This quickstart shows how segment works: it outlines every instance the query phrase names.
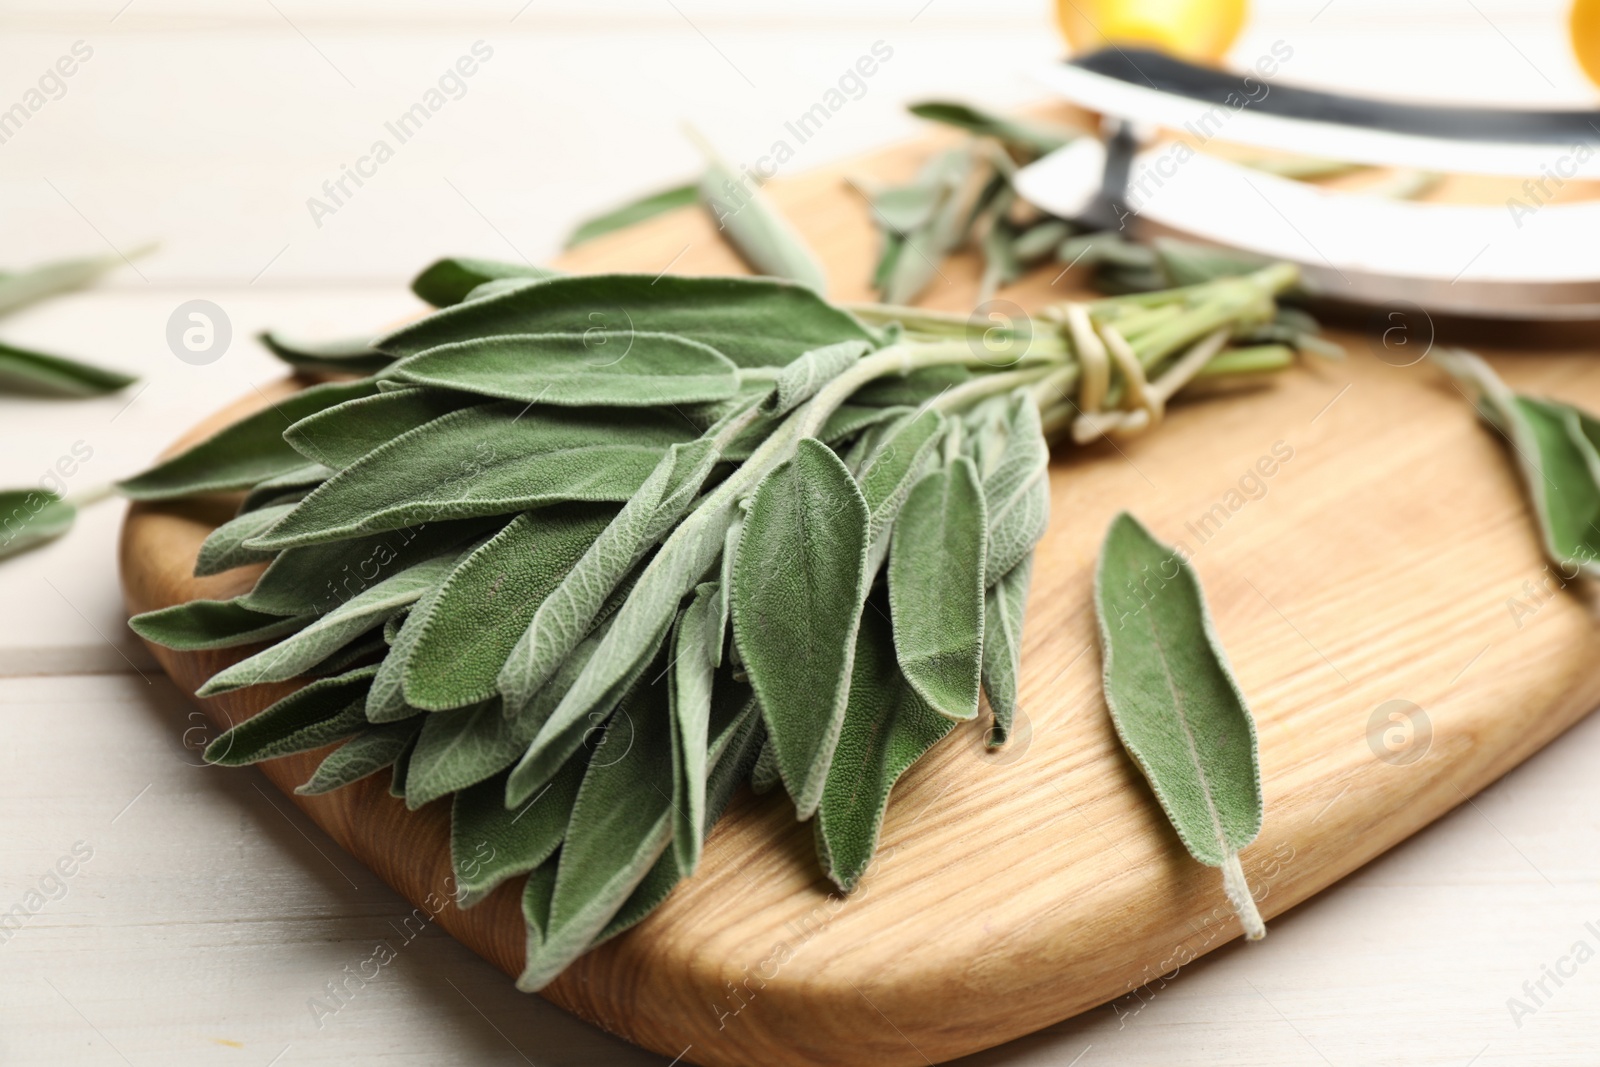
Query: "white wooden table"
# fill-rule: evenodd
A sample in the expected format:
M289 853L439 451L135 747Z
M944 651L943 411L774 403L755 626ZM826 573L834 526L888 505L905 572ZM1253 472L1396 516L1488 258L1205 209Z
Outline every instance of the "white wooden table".
M1035 97L1025 72L1059 51L1041 4L1031 0L822 0L755 7L732 0L472 0L450 4L284 0L11 0L0 15L0 111L81 40L93 54L0 148L1 266L163 240L163 249L94 289L0 321L0 337L134 369L143 381L118 397L79 403L0 399L0 486L30 485L76 444L94 450L68 484L73 493L136 471L185 424L281 372L250 336L269 325L311 337L361 333L415 309L404 281L438 253L545 259L576 217L694 170L677 123L690 118L736 159L755 157L877 40L894 56L790 166L810 167L912 132L903 101L948 94L1003 107ZM411 910L251 772L203 768L186 736L194 714L126 631L115 576L116 503L95 506L67 540L0 566L0 1064L446 1064L663 1064L531 997L434 928L407 942L399 921ZM1600 834L1600 720L1591 720L1433 828L1276 922L1264 944L1229 947L1124 1000L968 1061L975 1064L1593 1064L1600 1032ZM1578 101L1591 98L1564 49L1552 4L1279 0L1238 46L1246 59L1281 38L1296 49L1284 76L1422 96ZM306 206L478 41L493 53L415 136L319 222ZM195 297L218 303L233 326L230 350L205 367L178 361L164 340L172 309ZM380 941L398 949L394 961L354 981ZM354 992L330 1001L329 982Z

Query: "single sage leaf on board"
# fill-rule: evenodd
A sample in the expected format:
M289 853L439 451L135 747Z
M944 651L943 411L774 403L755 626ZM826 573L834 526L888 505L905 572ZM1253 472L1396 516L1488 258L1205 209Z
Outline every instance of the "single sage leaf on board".
M0 393L17 393L34 396L70 398L98 396L118 391L137 380L135 376L60 356L0 343Z
M310 779L294 790L299 795L319 795L343 787L393 765L408 751L422 725L421 716L405 721L369 726L324 758Z
M1033 558L1031 553L985 592L982 680L993 716L993 724L985 743L991 748L1002 746L1009 738L1015 717L1021 662L1021 643L1025 606L1030 584Z
M75 522L77 510L74 505L46 490L0 490L0 560L56 539L66 533Z
M596 343L593 335L577 332L568 333L495 335L445 344L402 360L391 373L398 380L503 399L562 406L644 407L712 402L733 398L739 390L738 368L722 354L702 343L669 334L634 331L620 342Z
M367 725L362 711L366 692L377 667L369 666L335 677L314 681L218 736L206 749L205 760L216 765L240 766L323 747L357 733Z
M782 366L809 350L850 338L875 342L873 335L852 316L827 304L812 290L796 283L764 278L693 278L674 275L611 274L563 277L446 309L394 333L377 343L382 350L404 357L444 344L488 335L600 331L610 336L608 343L623 345L634 331L669 333L707 344L741 367Z
M974 719L978 711L984 627L984 569L986 525L984 499L975 468L967 457L958 457L952 464L922 477L908 496L893 530L888 576L894 643L902 673L921 697L938 713L954 720Z
M319 384L277 401L135 477L119 483L119 490L134 500L162 500L207 493L242 490L306 465L303 457L284 441L283 432L296 422L316 412L354 398L376 394L376 387L369 379L357 382Z
M484 402L483 398L454 391L411 387L385 390L374 395L365 396L325 409L297 422L285 430L283 436L290 446L308 459L334 470L344 469L392 439L452 412Z
M955 102L928 101L909 105L908 110L919 117L959 128L979 136L991 136L1009 145L1035 155L1048 154L1074 140L1079 134L1072 129L1000 115Z
M284 516L295 505L291 503L265 507L242 514L213 530L203 543L199 551L193 573L197 577L211 576L240 566L272 559L276 552L243 548L243 543L264 531Z
M690 183L659 191L622 205L583 221L568 237L564 247L569 249L603 235L627 228L671 211L694 206L699 200L699 183Z
M844 723L823 792L814 829L818 856L826 873L842 890L850 891L868 867L877 846L882 821L894 783L915 762L954 727L954 720L936 713L905 678L898 663L890 624L883 619L881 607L864 612L857 638Z
M517 985L523 991L536 991L551 981L594 940L667 848L671 835L672 766L666 687L646 681L632 688L619 707L606 737L592 752L559 856L559 867L541 945L529 954Z
M130 628L143 639L181 652L223 648L273 639L303 628L314 619L311 615L291 616L255 611L236 600L222 601L200 599L137 615L129 620Z
M393 358L372 348L370 336L331 341L311 342L292 339L274 331L266 331L258 334L258 340L274 355L297 369L362 374L370 374L384 369L393 362Z
M323 542L438 520L507 514L564 501L625 502L638 490L670 445L698 436L693 426L675 412L649 409L599 412L550 408L534 414L518 403L498 403L456 411L402 435L329 478L272 529L249 544L256 548L281 548Z
M802 821L816 810L843 718L856 632L866 591L867 506L853 477L833 450L814 439L801 440L793 458L766 476L755 493L744 518L735 570L732 604L733 631L739 653L759 698L784 781Z
M1103 545L1096 574L1096 598L1101 634L1105 696L1119 737L1143 773L1182 842L1197 861L1223 869L1224 887L1250 940L1265 934L1237 856L1259 833L1264 812L1255 722L1224 655L1194 570L1126 511L1113 520Z
M530 871L552 856L564 837L586 765L587 752L582 759L573 759L532 798L513 809L505 805L506 776L502 774L457 792L453 803L451 837L452 863L458 886L457 904L466 908L479 902L505 880Z
M540 606L617 514L615 506L581 504L546 508L520 514L451 573L440 595L429 602L421 632L404 668L404 695L410 705L439 712L498 697L497 677Z
M708 150L708 165L699 186L700 195L721 234L741 257L759 274L794 281L820 293L826 290L827 278L820 262L795 229L753 180L742 179Z
M461 303L476 287L498 280L525 280L540 281L560 276L560 272L530 265L461 257L439 259L428 267L413 280L411 288L417 296L436 307L446 307Z
M1582 572L1592 577L1600 576L1600 503L1600 464L1590 467L1594 448L1570 407L1514 394L1481 358L1466 352L1435 352L1435 357L1448 371L1475 391L1480 414L1505 436L1527 492L1546 556L1566 573Z

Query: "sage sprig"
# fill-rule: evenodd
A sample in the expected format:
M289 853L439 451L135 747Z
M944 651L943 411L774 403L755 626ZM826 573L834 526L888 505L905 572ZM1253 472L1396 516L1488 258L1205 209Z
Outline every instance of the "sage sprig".
M1193 569L1172 547L1161 543L1131 515L1123 511L1111 524L1102 547L1095 584L1103 663L1105 697L1120 739L1146 778L1183 844L1196 860L1222 870L1224 891L1250 941L1266 935L1238 856L1259 834L1263 813L1261 778L1254 720L1228 664Z
M543 986L585 949L643 919L699 861L705 837L738 782L782 785L799 819L814 818L821 868L846 889L867 870L894 782L962 719L976 718L986 691L994 719L989 743L1004 744L1015 710L1031 556L1049 518L1048 439L1138 432L1158 423L1165 400L1271 315L1294 270L1281 266L1170 292L1072 305L975 339L964 318L898 308L838 309L806 286L770 279L618 275L530 277L492 264L446 259L417 284L446 307L372 343L388 362L366 379L314 386L223 430L125 484L130 495L155 499L246 489L244 511L208 538L197 571L270 561L250 592L229 602L195 601L133 619L146 639L185 650L271 643L208 680L202 694L302 675L321 679L235 730L216 758L240 763L343 738L301 790L321 793L391 767L391 790L413 807L452 798L452 858L465 905L520 877L529 936L523 989Z

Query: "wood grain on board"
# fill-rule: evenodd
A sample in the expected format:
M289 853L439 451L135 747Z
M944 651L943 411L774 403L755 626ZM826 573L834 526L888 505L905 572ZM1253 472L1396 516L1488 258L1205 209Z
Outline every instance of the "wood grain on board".
M981 722L959 727L896 786L876 862L855 893L841 897L817 869L809 825L796 825L780 796L740 794L711 836L701 870L639 927L578 960L544 995L582 1017L666 1056L708 1065L915 1064L942 1061L1014 1038L1136 989L1239 936L1215 871L1189 859L1114 736L1101 698L1091 599L1092 565L1107 522L1124 507L1193 554L1221 635L1259 724L1267 819L1242 860L1268 922L1467 799L1546 743L1600 701L1600 631L1583 600L1546 569L1505 451L1440 372L1348 334L1346 362L1305 364L1265 386L1175 404L1164 424L1141 438L1057 453L1051 472L1052 523L1039 549L1024 641L1021 728L1008 749L984 751ZM508 975L520 971L524 942L515 886L464 912L450 905L447 802L407 813L380 776L324 797L292 797L333 839ZM930 149L924 142L773 186L772 194L828 263L836 299L863 299L876 241L863 203L844 175L905 176ZM120 554L129 611L248 589L254 569L194 580L192 560L226 507L139 505L130 510ZM701 213L686 210L602 239L568 254L565 268L720 273L742 269ZM1600 367L1577 353L1490 355L1512 385L1600 408ZM1081 279L1046 268L1001 295L1030 310L1077 292ZM965 310L976 288L977 264L961 257L943 267L926 304ZM201 702L220 725L254 714L290 687L266 685ZM236 654L153 651L189 693ZM261 770L286 793L310 775L320 753L268 762ZM207 421L212 428L262 404L255 396Z

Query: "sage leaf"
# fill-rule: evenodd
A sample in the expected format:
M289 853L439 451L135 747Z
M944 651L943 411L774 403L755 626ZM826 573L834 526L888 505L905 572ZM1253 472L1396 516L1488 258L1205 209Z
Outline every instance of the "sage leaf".
M821 347L807 352L783 368L775 379L772 396L763 409L766 414L776 417L785 415L816 394L823 386L856 363L871 347L864 341L851 340Z
M525 882L522 897L522 909L525 927L525 959L534 959L541 950L549 926L552 901L558 870L558 860L552 857L535 868ZM523 991L521 983L519 978L518 988Z
M667 848L671 835L672 774L666 687L647 683L635 686L621 702L607 736L590 759L562 845L546 929L538 947L531 946L517 988L532 992L545 986L590 945ZM625 727L630 731L621 741L610 736Z
M443 578L456 563L452 556L444 556L413 566L373 585L288 638L217 673L198 690L197 696L210 696L242 687L292 678L353 639L380 625L397 610L410 604Z
M1049 448L1042 431L1037 406L1024 392L1010 399L1003 425L1003 439L975 453L987 505L988 551L986 566L986 584L993 585L1027 556L1045 533L1049 521L1050 493L1048 476Z
M456 342L423 351L400 362L392 373L399 380L504 399L563 406L646 407L667 404L712 402L733 397L738 393L738 367L708 345L669 334L633 332L623 342L596 344L587 333L498 335Z
M986 737L987 746L995 749L1009 740L1015 717L1021 662L1021 641L1026 601L1031 579L1033 557L1031 553L986 591L982 659L982 682L993 717L993 724Z
M134 500L161 500L210 493L249 489L261 482L303 467L306 460L284 440L283 433L292 424L320 410L360 396L374 395L376 388L370 381L319 384L277 401L136 476L118 484L119 491Z
M161 646L181 651L196 651L230 647L273 639L298 630L309 624L313 616L285 616L252 610L238 600L226 601L199 599L134 616L129 621L129 627L141 638Z
M1501 432L1510 445L1536 520L1546 557L1569 575L1600 576L1600 463L1594 462L1594 447L1575 408L1514 394L1482 359L1468 352L1434 353L1448 371L1475 391L1480 414Z
M922 475L928 460L944 433L946 422L942 414L930 407L902 417L886 430L882 440L866 457L860 476L861 492L869 510L869 545L868 572L875 575L888 551L890 530L912 488Z
M296 503L307 495L333 473L331 469L319 463L308 463L288 470L283 473L259 482L247 492L239 507L239 515L279 505Z
M402 435L330 477L269 531L248 545L263 549L307 545L438 520L507 514L561 501L625 502L637 491L670 445L697 436L692 426L675 413L645 409L627 413L553 409L524 416L525 405L500 403L458 410Z
M388 652L380 664L367 697L365 712L369 722L380 723L402 721L418 714L420 710L412 707L405 701L403 685L405 668L423 630L423 623L430 611L432 604L442 594L443 582L424 592L412 605L404 621L398 626Z
M307 459L335 471L344 469L394 438L460 409L484 403L484 398L448 390L410 387L391 388L326 408L295 423L283 431L285 441Z
M498 676L498 687L509 711L523 708L556 670L562 660L590 630L602 605L643 554L683 516L719 458L717 438L704 438L670 447L651 473L555 589L542 600L524 632L510 652Z
M493 777L516 761L530 738L517 736L516 723L506 718L495 700L476 705L427 715L411 756L405 783L405 798L408 809L415 810L435 800Z
M12 556L60 537L73 526L78 508L53 493L42 490L0 490L0 559Z
M1096 600L1100 626L1106 699L1119 737L1140 768L1185 847L1200 862L1223 869L1224 888L1250 940L1266 934L1237 857L1258 835L1264 813L1255 723L1226 659L1193 569L1170 547L1161 543L1131 515L1123 511L1113 520L1103 545L1096 574Z
M860 490L840 458L822 442L805 438L792 458L766 476L754 494L744 519L734 576L732 615L734 639L760 701L785 785L803 821L816 810L839 731L848 694L850 665L867 582L868 512Z
M242 566L272 559L276 552L243 548L243 543L267 529L294 507L293 503L265 507L242 514L213 530L203 543L199 551L193 573L197 577L209 576Z
M0 343L0 392L17 393L36 396L68 398L98 396L118 391L137 380L135 376L60 356Z
M377 627L339 648L304 671L304 675L318 678L339 674L368 660L375 655L385 652L388 646L384 636L387 619L384 626Z
M908 110L919 117L952 126L980 136L991 136L1010 146L1034 155L1044 155L1064 146L1080 135L1076 131L1062 127L1000 115L959 103L942 101L928 101L909 105Z
M894 527L888 577L894 644L901 670L911 685L935 712L955 720L975 719L978 709L984 626L985 508L976 470L968 458L959 456L953 463L922 478L911 491Z
M506 777L503 773L457 792L453 801L451 839L453 870L457 881L457 905L465 909L481 901L502 882L538 867L553 855L563 840L587 761L574 758L532 798L515 809L505 805Z
M702 141L701 147L707 159L707 167L699 185L700 197L726 240L758 274L795 281L820 293L826 290L827 280L821 264L793 227L754 181L739 176Z
M692 602L680 615L673 638L670 674L668 679L672 754L674 830L673 851L679 872L691 874L698 865L705 810L709 734L717 656L713 648L712 629L721 590L715 582L701 585Z
M617 509L611 505L568 505L520 514L450 573L438 598L431 598L416 641L403 670L406 703L419 708L440 711L485 701L498 696L497 678L508 657L526 631L536 611L612 521Z
M583 221L567 238L564 247L570 249L601 236L633 226L666 213L695 205L699 200L699 183L689 183L659 191L625 204Z
M750 783L753 792L759 795L763 795L782 783L782 779L777 756L770 734L765 734L757 760L751 771Z
M411 288L416 295L433 306L441 308L454 305L466 300L473 289L498 279L541 281L561 276L560 272L530 265L463 257L440 259L428 267L413 280Z
M230 766L241 766L301 752L312 751L355 734L366 725L362 711L365 695L376 667L366 667L341 676L314 681L219 735L206 749L204 757L208 763Z
M300 795L320 795L356 782L387 767L396 766L408 751L422 725L420 716L407 721L369 726L324 758L310 778L294 791Z
M847 705L838 745L828 772L814 828L818 857L829 878L844 891L851 891L867 868L877 847L883 817L894 783L918 759L954 728L954 719L940 715L923 700L901 671L890 626L879 609L865 611L856 639Z
M393 362L393 358L372 348L370 336L322 342L308 342L288 338L274 331L265 331L257 335L260 343L279 359L300 370L369 374L382 370Z
M598 344L603 337L620 346L637 331L674 334L712 347L741 367L780 366L815 348L850 338L875 342L873 335L852 316L827 304L812 289L790 282L764 278L693 278L671 275L615 274L562 277L443 310L379 340L378 348L403 358L443 344L492 335L587 332Z
M154 245L145 245L125 257L121 255L77 258L49 262L19 271L0 273L0 315L6 314L43 299L86 286L105 274L152 250Z

